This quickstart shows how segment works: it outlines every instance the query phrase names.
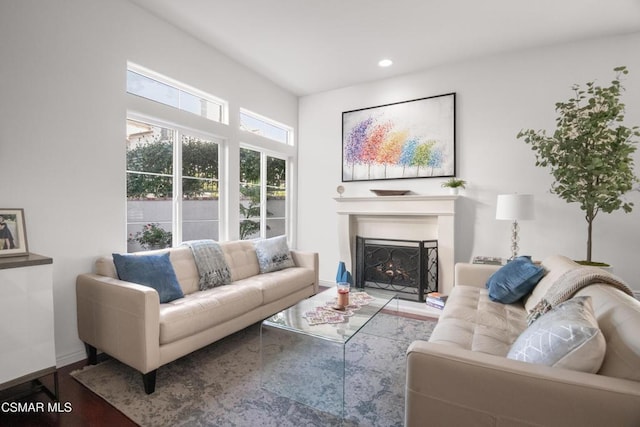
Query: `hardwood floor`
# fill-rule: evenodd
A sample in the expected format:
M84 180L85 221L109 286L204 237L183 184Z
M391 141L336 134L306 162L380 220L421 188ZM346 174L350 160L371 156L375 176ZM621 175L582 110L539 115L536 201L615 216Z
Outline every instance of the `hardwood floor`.
M82 368L88 362L84 360L58 369L59 383L59 397L61 410L66 412L50 412L47 407L54 402L44 391L37 392L21 399L8 401L9 405L13 402L34 403L35 408L42 408L43 410L24 412L15 412L16 406L0 405L0 427L38 427L42 426L51 427L63 426L68 427L98 427L105 426L132 427L137 425L108 403L72 378L69 373ZM415 314L398 312L391 310L383 310L384 312L410 318L422 320L433 319ZM43 378L42 382L51 390L53 390L53 374ZM0 393L1 400L8 392L13 393L23 391L26 387L20 386ZM42 403L41 407L35 406L38 402Z
M86 388L70 376L71 372L81 368L86 365L86 360L63 367L58 370L59 386L59 396L61 412L50 412L48 405L54 402L43 390L18 400L8 400L4 405L0 404L0 426L15 427L38 427L42 426L53 427L57 426L84 427L116 426L121 427L138 426L104 400ZM18 406L13 402L28 403L33 403L32 408L37 411L23 412L17 412ZM53 391L53 374L43 378L42 382ZM25 386L19 386L1 393L3 397L8 391L12 393L24 390Z

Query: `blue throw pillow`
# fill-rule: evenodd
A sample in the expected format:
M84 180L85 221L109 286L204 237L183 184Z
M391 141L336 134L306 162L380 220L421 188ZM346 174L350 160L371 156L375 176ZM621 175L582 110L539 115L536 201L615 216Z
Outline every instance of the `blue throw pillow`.
M119 279L122 280L147 286L153 288L159 293L160 303L168 302L184 297L169 257L169 252L159 254L142 255L122 254L113 253L113 259Z
M486 286L489 290L489 296L492 301L500 302L506 304L514 303L526 295L530 293L544 275L544 269L534 264L529 256L521 256L512 260L493 274L488 280Z

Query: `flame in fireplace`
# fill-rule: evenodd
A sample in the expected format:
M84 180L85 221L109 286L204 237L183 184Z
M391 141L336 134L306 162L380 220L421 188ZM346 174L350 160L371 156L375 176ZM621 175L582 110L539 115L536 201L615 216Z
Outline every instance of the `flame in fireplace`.
M412 278L410 274L407 270L400 268L395 268L393 261L391 261L385 264L378 264L375 268L377 271L387 276L391 279L411 280Z

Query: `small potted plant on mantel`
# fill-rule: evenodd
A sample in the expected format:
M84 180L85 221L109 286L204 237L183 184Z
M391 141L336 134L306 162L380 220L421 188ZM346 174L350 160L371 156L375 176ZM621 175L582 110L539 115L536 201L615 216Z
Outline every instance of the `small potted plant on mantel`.
M582 264L608 266L604 263L593 263L592 258L592 234L594 221L599 212L610 213L620 209L627 213L631 212L634 203L623 200L623 195L632 190L634 185L638 180L634 173L634 164L633 155L640 132L638 126L630 127L623 126L625 107L620 98L623 89L619 77L628 73L625 66L614 68L617 75L608 87L597 86L594 82L587 83L585 89L576 84L572 88L576 94L566 102L556 103L556 111L559 115L556 120L557 128L552 136L547 136L544 130L521 130L516 137L524 139L536 153L536 166L549 167L554 178L550 191L569 203L579 203L580 209L584 212L587 223L587 240L586 261L577 261Z
M459 194L458 193L460 188L465 189L466 184L467 184L465 180L453 177L441 184L442 188L449 188L450 194L455 195Z

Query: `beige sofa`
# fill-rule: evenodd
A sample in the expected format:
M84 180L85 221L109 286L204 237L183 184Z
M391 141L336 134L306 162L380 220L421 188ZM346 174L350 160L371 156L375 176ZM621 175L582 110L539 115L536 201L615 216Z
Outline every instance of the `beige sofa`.
M507 305L490 301L485 284L488 278L499 267L458 263L455 268L455 284L437 325L428 342L415 340L407 350L405 426L564 426L640 426L640 302L618 289L601 283L595 283L581 289L575 296L591 296L598 325L606 340L606 353L600 370L594 374L523 362L506 358L512 344L527 326L527 315L544 296L549 287L564 273L581 266L561 256L553 256L541 262L547 273L529 296L516 303Z
M290 251L295 267L261 274L253 243L249 241L221 242L221 248L231 273L232 284L200 291L198 287L199 275L191 249L187 246L169 249L171 262L185 297L160 305L158 292L149 287L119 280L112 257L103 257L96 261L96 274L80 274L76 282L79 338L86 344L90 363L96 364L96 350L100 350L141 372L147 394L154 391L157 368L274 314L316 293L318 289L318 254L309 252ZM146 253L158 253L163 251L150 251Z

